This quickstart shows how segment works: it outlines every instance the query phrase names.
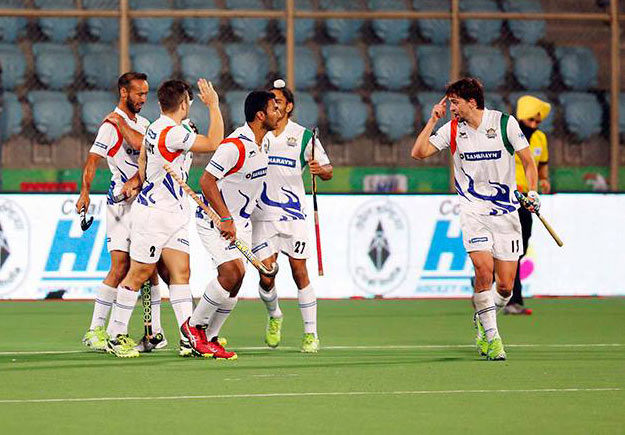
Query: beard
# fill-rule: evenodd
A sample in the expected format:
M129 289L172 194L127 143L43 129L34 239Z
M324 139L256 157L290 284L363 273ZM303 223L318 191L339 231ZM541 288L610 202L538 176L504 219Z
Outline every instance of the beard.
M529 141L534 132L538 129L527 126L524 122L520 121L519 124L520 127L527 140Z
M126 107L130 113L136 114L139 113L142 107L139 103L135 103L131 101L133 100L127 99L125 103Z

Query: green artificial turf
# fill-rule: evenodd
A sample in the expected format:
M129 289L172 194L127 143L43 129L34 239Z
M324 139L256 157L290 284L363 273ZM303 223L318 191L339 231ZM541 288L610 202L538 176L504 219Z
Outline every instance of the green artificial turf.
M531 316L499 316L499 324L508 355L506 362L486 362L472 348L473 332L469 302L460 300L352 301L319 301L319 327L322 349L317 355L300 354L298 350L303 329L296 301L282 301L285 317L282 346L273 351L262 346L265 320L264 306L258 301L240 301L223 330L231 349L240 353L237 362L178 358L174 315L168 303L163 304L163 322L170 344L168 349L130 360L83 351L80 340L91 319L92 302L0 302L0 433L58 433L69 434L130 433L384 433L625 433L625 299L528 300L535 313ZM138 306L131 325L131 335L138 337L142 332ZM26 402L35 399L55 399L59 401Z

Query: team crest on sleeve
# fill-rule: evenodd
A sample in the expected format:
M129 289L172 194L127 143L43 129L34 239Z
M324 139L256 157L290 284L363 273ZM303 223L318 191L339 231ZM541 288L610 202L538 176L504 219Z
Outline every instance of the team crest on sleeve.
M486 137L490 139L492 139L496 138L497 135L496 130L495 128L489 128L487 129L486 130Z
M296 147L297 145L297 138L295 137L287 137L287 145L292 147Z

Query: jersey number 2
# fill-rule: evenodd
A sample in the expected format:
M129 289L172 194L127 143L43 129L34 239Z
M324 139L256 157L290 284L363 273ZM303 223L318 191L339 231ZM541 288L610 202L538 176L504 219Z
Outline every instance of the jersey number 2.
M155 246L151 246L149 250L150 252L150 257L154 257L155 255Z

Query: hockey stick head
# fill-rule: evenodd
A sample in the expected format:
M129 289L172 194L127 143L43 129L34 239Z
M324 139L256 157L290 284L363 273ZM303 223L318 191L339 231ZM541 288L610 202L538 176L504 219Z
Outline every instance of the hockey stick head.
M83 208L80 213L80 223L82 231L86 231L91 225L92 224L94 219L92 215L87 221L86 214L86 208Z
M269 277L273 277L278 273L279 267L276 261L274 264L273 262L270 269L269 269L261 263L259 268L259 272L263 275Z

